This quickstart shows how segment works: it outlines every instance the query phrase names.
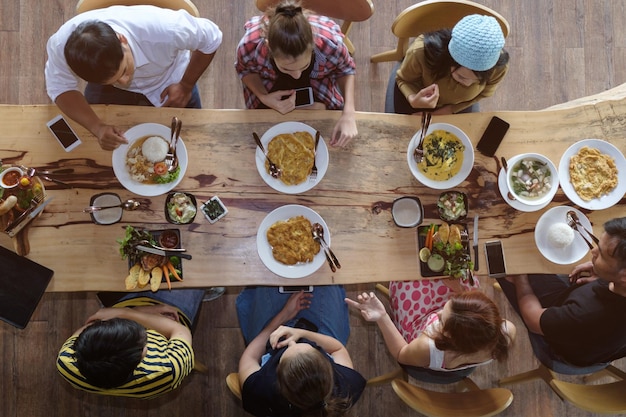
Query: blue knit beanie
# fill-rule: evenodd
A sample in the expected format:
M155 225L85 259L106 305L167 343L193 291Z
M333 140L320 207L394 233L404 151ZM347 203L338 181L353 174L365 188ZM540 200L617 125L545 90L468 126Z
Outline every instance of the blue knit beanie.
M491 69L496 65L505 42L504 36L498 22L493 16L471 15L465 17L456 24L452 30L451 39L448 46L450 54L455 61L462 66L474 71L483 71Z

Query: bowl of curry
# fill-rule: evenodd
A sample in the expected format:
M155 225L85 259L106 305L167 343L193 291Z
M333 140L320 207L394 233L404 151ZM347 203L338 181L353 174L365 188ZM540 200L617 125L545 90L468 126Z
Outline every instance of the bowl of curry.
M423 142L424 157L421 162L417 163L414 157L414 151L419 143L421 130L416 133L409 143L407 151L407 161L412 174L422 184L433 189L448 189L458 186L470 175L474 162L474 151L469 137L460 129L453 125L445 123L432 123L429 127Z

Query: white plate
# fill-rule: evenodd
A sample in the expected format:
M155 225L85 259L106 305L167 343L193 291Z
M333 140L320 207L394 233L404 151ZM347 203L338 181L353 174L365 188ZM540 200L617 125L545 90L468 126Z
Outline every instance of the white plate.
M323 138L321 135L316 152L316 164L318 171L317 180L313 182L308 179L297 185L288 185L284 183L279 179L271 177L265 168L265 156L257 145L255 159L258 172L267 185L280 192L288 194L298 194L309 190L322 180L327 170L329 163L329 156L328 149ZM304 131L309 132L314 138L317 131L310 126L299 122L283 122L272 127L265 132L260 139L266 150L271 139L280 134L289 133L293 133L299 131Z
M575 204L583 208L593 210L599 210L608 208L618 203L623 197L626 192L626 159L619 149L610 143L599 139L584 139L570 146L562 156L559 165L559 178L561 187L568 198ZM611 192L596 199L589 201L585 201L578 196L570 181L569 164L571 157L579 151L582 146L598 149L601 152L610 156L614 159L618 172L618 184Z
M554 263L559 264L571 264L577 262L585 256L589 250L589 248L580 234L575 231L575 236L573 242L568 246L564 248L557 248L551 245L548 239L548 231L550 226L557 222L562 222L567 224L566 213L570 210L575 211L581 222L587 229L592 230L591 224L587 217L581 212L575 208L567 206L558 206L550 209L543 214L538 221L535 230L535 242L539 250L545 258Z
M171 133L170 127L154 123L143 123L135 126L127 130L124 135L129 143L121 145L112 152L112 163L115 176L126 189L138 195L145 196L156 196L164 194L170 191L180 183L184 177L188 163L188 154L182 138L178 139L176 150L180 168L180 172L178 177L175 181L164 184L143 184L132 179L126 165L126 156L129 148L135 140L139 139L146 136L160 136L169 141Z
M465 147L463 163L460 170L457 175L445 181L434 181L425 177L419 170L413 156L414 151L419 141L421 128L413 137L409 143L407 151L407 161L410 169L415 178L424 185L430 188L437 189L447 189L455 187L462 183L469 175L473 169L474 159L474 151L473 146L468 136L461 130L457 127L453 125L445 123L432 123L426 133L427 135L436 130L445 130L457 136Z
M539 205L528 205L523 203L518 200L509 199L508 194L509 191L507 182L506 171L503 167L499 173L498 180L498 184L499 190L504 200L512 207L520 211L527 212L532 212L540 210L546 207L551 201L547 201Z
M286 205L278 208L269 213L264 219L259 226L257 234L257 251L262 261L269 270L280 276L287 278L301 278L312 274L324 264L325 258L322 247L311 263L301 263L294 265L286 265L275 260L272 253L272 248L267 239L266 233L270 226L278 221L301 215L308 219L312 223L319 223L323 226L325 233L324 237L329 246L331 245L331 240L329 228L321 216L310 208L299 205Z

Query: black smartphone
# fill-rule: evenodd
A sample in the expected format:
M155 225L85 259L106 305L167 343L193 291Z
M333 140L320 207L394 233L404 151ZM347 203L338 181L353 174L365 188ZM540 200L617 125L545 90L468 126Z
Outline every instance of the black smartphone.
M58 115L47 123L48 128L67 153L72 150L82 143L81 141L73 130L69 125L62 115Z
M504 255L501 241L490 241L485 243L485 250L488 269L488 275L493 278L502 278L506 276L506 271Z
M314 103L312 88L310 87L306 87L304 88L299 88L295 90L296 94L296 99L295 106L297 107L308 106Z
M489 123L477 145L476 149L486 156L490 157L494 155L499 145L503 139L510 126L509 123L494 115Z
M304 285L302 286L280 286L279 288L279 292L282 293L296 293L301 291L308 292L313 292L313 286Z

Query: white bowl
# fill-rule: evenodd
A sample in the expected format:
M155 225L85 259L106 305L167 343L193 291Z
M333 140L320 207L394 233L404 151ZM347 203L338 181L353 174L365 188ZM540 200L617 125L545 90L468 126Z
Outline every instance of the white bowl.
M445 123L432 123L427 130L426 136L435 130L443 130L451 133L458 137L465 148L462 165L456 176L446 180L438 181L427 178L418 168L413 155L415 149L419 141L421 129L415 134L409 143L407 151L407 160L410 170L415 178L421 183L426 186L433 189L449 189L457 186L463 182L469 175L473 169L474 159L474 150L471 142L468 136L460 129L453 125Z
M508 168L506 174L506 182L508 190L514 195L517 200L524 204L534 206L545 204L551 201L558 190L559 182L559 178L557 169L553 162L543 155L534 153L527 153L517 155L508 160L507 163ZM523 159L530 159L547 165L551 172L550 179L551 188L541 196L534 198L525 197L517 193L513 190L511 179L514 168Z
M16 187L19 183L20 182L20 178L24 175L24 173L20 168L16 167L10 167L6 169L0 174L0 186L7 189ZM4 182L5 176L12 172L16 172L20 175L18 175L18 180L14 183L16 184L7 184Z

